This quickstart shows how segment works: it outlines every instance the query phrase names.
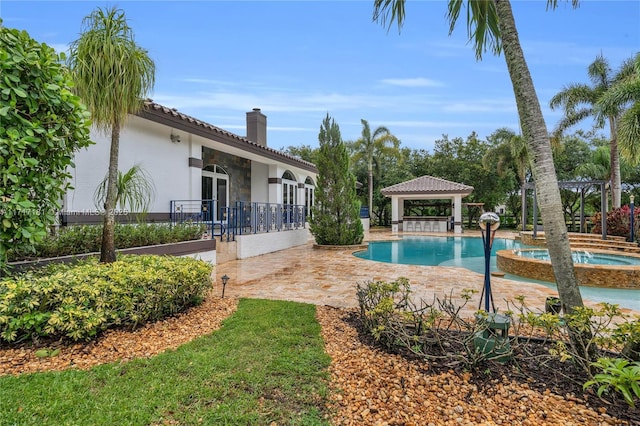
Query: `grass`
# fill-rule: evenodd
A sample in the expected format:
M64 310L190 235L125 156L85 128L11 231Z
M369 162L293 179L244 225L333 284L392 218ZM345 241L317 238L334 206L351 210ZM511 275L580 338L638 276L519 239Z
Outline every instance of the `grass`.
M242 299L237 310L217 332L152 358L99 366L88 371L71 370L56 372L0 377L0 424L40 425L187 424L246 425L267 425L271 423L295 425L325 425L324 406L328 393L327 385L329 358L324 351L319 325L315 318L315 306L291 302Z

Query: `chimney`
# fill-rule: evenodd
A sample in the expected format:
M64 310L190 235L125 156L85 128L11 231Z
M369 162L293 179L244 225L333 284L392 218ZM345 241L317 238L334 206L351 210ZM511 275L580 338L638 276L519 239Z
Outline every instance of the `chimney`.
M246 112L246 138L253 142L266 147L267 145L267 117L263 114L261 112L260 108L255 108L250 112Z

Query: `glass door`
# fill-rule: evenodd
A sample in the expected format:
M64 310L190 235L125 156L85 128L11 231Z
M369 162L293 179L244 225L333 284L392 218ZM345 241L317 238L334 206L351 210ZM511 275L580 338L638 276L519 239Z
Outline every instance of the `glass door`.
M209 213L208 220L212 220L215 222L226 222L227 220L226 214L228 205L229 193L228 175L220 173L203 170L202 173L202 200L209 200L213 200L213 204L205 209L211 212ZM205 207L203 205L203 212L204 214Z

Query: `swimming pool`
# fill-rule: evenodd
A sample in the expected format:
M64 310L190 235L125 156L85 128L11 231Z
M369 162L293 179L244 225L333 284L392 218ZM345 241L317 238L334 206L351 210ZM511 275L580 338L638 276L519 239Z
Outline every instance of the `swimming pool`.
M459 237L419 236L405 236L401 240L389 241L376 241L370 242L367 250L354 253L354 255L360 258L382 262L431 266L459 266L479 272L484 272L484 247L481 237ZM517 241L508 239L496 238L493 243L492 255L498 250L511 249L516 249L524 247ZM479 270L472 259L480 258ZM493 259L493 267L495 270L495 259Z
M484 275L484 249L482 238L476 237L404 236L401 240L387 241L374 241L369 243L368 249L354 253L356 257L369 260L390 263L432 266L447 266L462 267ZM640 311L640 290L619 289L581 286L581 294L586 299L617 304L622 307ZM512 250L530 247L521 244L520 242L508 239L496 238L493 243L490 266L492 271L498 271L495 254L499 250ZM539 283L556 290L555 283L541 281L510 274L506 274L505 278L518 281Z

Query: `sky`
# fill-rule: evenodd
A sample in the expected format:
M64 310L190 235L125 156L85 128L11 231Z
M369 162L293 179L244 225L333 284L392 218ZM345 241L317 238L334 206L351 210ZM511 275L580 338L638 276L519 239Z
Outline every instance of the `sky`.
M62 51L82 33L82 19L95 9L116 6L124 11L139 46L146 49L156 65L156 84L149 96L157 102L237 134L245 135L245 113L259 107L268 118L268 146L276 149L306 145L317 148L320 124L328 113L340 127L343 140L356 140L362 132L361 118L367 120L373 129L384 125L401 140L401 146L433 152L434 142L444 136L466 138L474 131L483 139L502 126L518 132L518 120L513 91L503 56L486 53L482 61L477 61L466 32L466 12L462 13L455 31L449 36L446 1L407 1L405 24L400 32L395 25L389 29L372 20L374 0L312 1L121 1L116 2L0 0L0 15L5 26L25 30L35 39ZM549 110L549 99L568 83L589 83L587 68L599 54L605 56L614 70L640 50L640 1L582 1L578 10L561 1L555 11L547 11L545 0L511 1L523 51L529 65L548 128L553 129L563 112Z

